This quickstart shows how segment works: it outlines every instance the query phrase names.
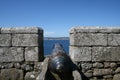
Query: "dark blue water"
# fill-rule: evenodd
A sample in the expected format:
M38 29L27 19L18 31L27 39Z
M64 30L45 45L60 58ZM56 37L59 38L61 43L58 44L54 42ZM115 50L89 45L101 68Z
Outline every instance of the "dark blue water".
M69 40L44 40L44 55L50 55L52 51L53 47L53 46L55 43L59 43L62 44L63 47L67 54L69 53Z

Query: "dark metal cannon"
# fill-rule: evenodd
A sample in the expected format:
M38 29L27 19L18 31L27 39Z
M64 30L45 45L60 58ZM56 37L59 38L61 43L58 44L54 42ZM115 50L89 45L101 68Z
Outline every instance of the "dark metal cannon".
M52 54L48 57L46 58L45 59L43 63L43 66L41 74L39 74L36 80L82 80L79 72L77 67L76 66L72 61L68 55L66 53L61 44L57 43L56 43L53 48Z
M48 66L50 71L58 74L65 74L68 73L66 74L71 73L72 69L73 71L72 63L71 59L69 57L66 53L61 44L57 43L54 45L54 47L52 53L49 59L49 62Z

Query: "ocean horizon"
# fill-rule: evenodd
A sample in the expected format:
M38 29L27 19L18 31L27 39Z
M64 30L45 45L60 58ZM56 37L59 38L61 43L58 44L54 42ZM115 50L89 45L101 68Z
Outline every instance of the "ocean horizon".
M63 47L66 52L66 54L69 54L69 40L57 40L52 39L48 40L44 40L44 55L50 55L52 52L53 47L55 43L60 43Z

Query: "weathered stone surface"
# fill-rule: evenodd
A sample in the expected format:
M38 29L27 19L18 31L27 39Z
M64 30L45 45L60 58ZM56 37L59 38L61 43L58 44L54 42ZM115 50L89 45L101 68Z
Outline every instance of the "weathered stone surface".
M120 80L120 74L115 74L113 78L113 80Z
M25 76L25 80L36 80L37 75L38 77L38 72L33 72L35 71L31 72L27 72Z
M92 67L92 63L86 63L88 62L84 63L86 62L82 63L81 64L82 72L85 72L91 69Z
M18 27L14 28L16 27L12 28L13 27L9 28L1 28L1 33L43 33L43 30L41 28L35 27Z
M18 70L13 68L14 69L2 69L0 75L0 80L23 80L23 71L22 70Z
M111 75L107 75L103 76L104 78L108 80L114 76Z
M14 67L17 69L20 69L21 67L20 63L14 63Z
M17 47L13 47L7 48L9 47L3 47L5 48L0 48L0 62L20 62L24 60L23 53L23 48Z
M29 64L25 64L27 63L23 64L22 63L21 67L23 70L28 71L32 71L34 69L33 65Z
M42 62L35 62L34 65L34 70L37 71L41 71L42 69Z
M26 48L25 49L25 61L38 61L39 59L39 48L37 47L28 47Z
M120 61L120 57L119 59L120 53L120 47L93 47L92 50L92 61Z
M93 76L93 71L91 70L87 70L89 71L85 72L85 75L90 78L91 77Z
M110 62L104 62L104 67L106 68L110 68Z
M12 68L13 67L13 63L0 63L0 69L2 69L7 68L5 69Z
M37 76L36 80L45 80L46 73L48 69L48 62L49 58L45 58L44 62L42 64L42 70L38 76Z
M73 76L74 80L82 80L80 73L76 70L74 71L73 71L72 75L73 73Z
M9 34L0 34L0 46L11 46L11 35Z
M118 67L115 71L115 73L120 73L120 67Z
M39 46L39 42L37 41L41 41L39 36L37 35L39 34L13 34L12 37L12 46Z
M104 67L102 63L97 62L93 64L93 67L98 68L103 68Z
M104 33L119 33L120 32L120 28L118 27L104 27L98 26L96 27L92 26L94 27L90 26L77 26L79 27L74 27L70 29L70 33L72 34L73 33L101 33L99 32Z
M70 56L73 60L74 61L91 61L91 47L76 47L70 46L70 50L69 53L70 51Z
M113 62L111 62L110 65L111 68L116 68L117 66L117 64Z
M77 33L75 34L71 34L70 37L70 45L77 46L106 46L107 44L107 34L95 33L97 34L87 33Z
M93 74L93 76L99 76L108 75L113 73L113 70L111 69L94 69Z
M109 34L108 37L108 45L113 46L119 46L120 44L120 34Z

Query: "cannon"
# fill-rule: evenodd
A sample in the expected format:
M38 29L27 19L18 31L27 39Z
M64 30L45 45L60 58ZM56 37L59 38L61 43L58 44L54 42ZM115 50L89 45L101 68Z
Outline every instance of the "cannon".
M45 59L43 63L44 63L43 66L41 73L41 75L40 73L36 79L37 80L82 80L81 77L81 76L77 67L72 61L68 55L66 53L61 44L57 43L55 44L54 44L52 52L50 56L46 58Z
M66 53L61 44L57 43L54 45L54 47L52 53L49 59L48 66L49 70L54 73L59 74L66 74L71 73L71 72L73 69L72 64L73 64L70 58Z

